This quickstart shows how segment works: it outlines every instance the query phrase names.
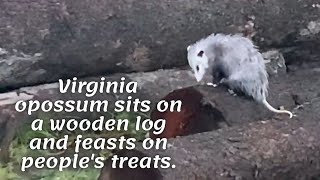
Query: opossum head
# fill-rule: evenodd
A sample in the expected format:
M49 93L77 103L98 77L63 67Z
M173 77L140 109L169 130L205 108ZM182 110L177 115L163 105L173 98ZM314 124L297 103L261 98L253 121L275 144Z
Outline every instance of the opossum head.
M191 68L198 83L199 82L203 79L203 78L206 73L207 69L209 66L209 60L206 54L205 49L203 49L195 44L191 45L190 44L187 48L187 57L189 65Z

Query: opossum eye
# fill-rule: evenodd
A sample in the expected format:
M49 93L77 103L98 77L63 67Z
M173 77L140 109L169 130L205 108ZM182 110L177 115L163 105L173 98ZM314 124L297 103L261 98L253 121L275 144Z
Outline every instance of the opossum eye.
M200 50L202 51L198 51L200 52L197 54L197 56L202 57L204 52L205 51Z
M199 71L199 66L196 66L196 70Z

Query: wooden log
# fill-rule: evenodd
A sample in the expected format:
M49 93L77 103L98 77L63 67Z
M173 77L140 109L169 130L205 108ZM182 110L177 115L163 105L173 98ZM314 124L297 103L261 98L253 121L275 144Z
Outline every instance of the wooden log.
M58 0L40 1L28 0L22 1L2 0L0 4L0 88L2 92L20 87L55 81L59 78L69 78L73 76L87 76L107 74L118 72L149 71L161 68L179 67L186 64L186 47L191 43L214 32L234 33L243 32L254 39L255 43L262 48L273 46L285 47L298 45L302 42L309 42L313 44L319 40L319 9L316 0L293 1L288 0L248 1L227 1L223 0L207 1L188 0L184 1L168 1L130 0L109 1L105 0L77 1ZM314 54L319 51L313 51Z
M217 88L202 86L198 86L192 74L189 70L161 70L147 73L117 74L106 78L107 81L119 81L121 77L126 77L126 81L134 81L138 83L139 92L135 94L131 94L133 98L138 98L141 100L150 100L153 107L155 103L174 90L194 86L193 88L198 91L204 96L206 101L214 107L219 112L221 112L223 119L232 125L243 124L258 120L268 119L276 117L280 119L288 117L284 115L278 116L252 101L240 96L236 97L232 96L223 88ZM68 93L64 94L59 93L59 87L58 83L54 83L31 87L22 88L13 92L0 94L0 98L1 150L2 154L7 154L8 145L14 136L17 129L20 125L36 118L38 112L34 112L33 116L26 115L26 112L20 113L15 111L15 103L19 100L37 100L41 101L48 100L53 101L58 100L88 100L92 99L99 100L106 100L114 102L118 99L127 100L129 94L125 93L107 94L98 94L90 98L86 97L84 93L78 94L72 94ZM271 104L276 107L283 106L287 109L291 110L297 106L311 101L319 95L319 72L315 71L301 71L301 72L271 76L270 83L270 95L268 99ZM92 119L99 116L99 114L89 112L85 113L80 113L74 112L67 115ZM86 81L100 81L100 77L79 79ZM314 112L310 112L308 118L316 120L316 116L313 116ZM55 118L64 117L64 113L56 113ZM299 116L300 110L295 110L295 113ZM112 103L109 106L112 110Z

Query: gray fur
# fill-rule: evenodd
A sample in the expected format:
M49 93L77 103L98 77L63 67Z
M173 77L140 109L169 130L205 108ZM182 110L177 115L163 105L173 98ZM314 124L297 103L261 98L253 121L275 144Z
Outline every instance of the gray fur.
M268 93L268 75L266 71L264 60L262 56L257 49L249 39L237 34L235 35L213 34L201 40L190 46L188 53L193 54L200 50L203 50L209 62L210 71L214 77L220 79L224 78L224 83L228 85L231 89L242 92L251 97L257 101L262 102L266 97Z
M198 41L187 48L188 54L188 62L193 71L197 81L201 81L204 76L207 72L211 73L215 80L227 85L231 89L242 93L253 98L254 100L263 104L270 110L277 113L288 113L291 119L293 115L290 111L284 110L278 110L274 108L267 102L266 98L268 94L268 76L263 58L257 48L252 42L251 40L238 34L234 35L212 34L211 35Z

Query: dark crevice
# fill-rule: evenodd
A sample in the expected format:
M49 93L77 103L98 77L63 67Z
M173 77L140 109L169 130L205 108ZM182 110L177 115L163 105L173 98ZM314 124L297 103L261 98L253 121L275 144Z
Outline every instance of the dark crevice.
M226 121L223 115L219 110L215 108L209 103L204 103L203 96L200 92L193 87L189 87L181 89L175 90L171 92L162 99L167 101L176 100L181 100L182 104L181 111L179 112L160 112L155 109L151 112L151 120L166 119L166 126L164 131L159 135L151 135L151 137L156 138L174 138L178 136L185 136L205 132L216 130L229 125Z

